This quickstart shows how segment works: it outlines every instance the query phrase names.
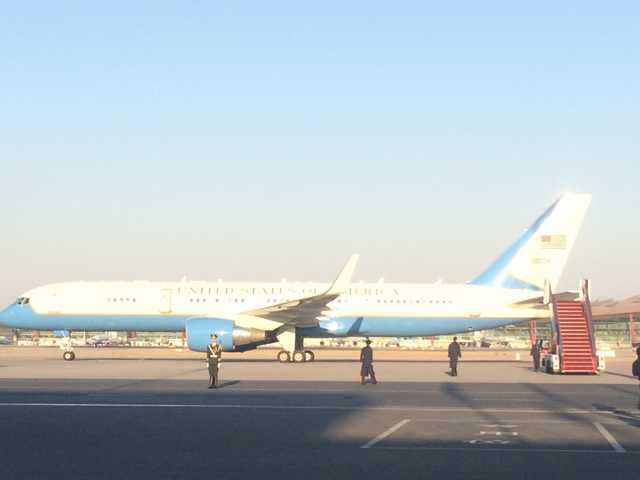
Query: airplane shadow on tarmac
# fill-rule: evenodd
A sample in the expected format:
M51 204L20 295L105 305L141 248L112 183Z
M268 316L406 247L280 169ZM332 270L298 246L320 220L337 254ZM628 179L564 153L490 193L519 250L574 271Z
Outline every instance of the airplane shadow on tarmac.
M125 361L129 362L142 360L147 361L192 362L201 360L197 358L147 357L142 356L134 358L120 357L85 357L77 356L74 362L83 361ZM433 359L423 360L409 359L405 360L401 359L384 359L375 361L376 364L384 363L433 364L449 364L447 357L442 359ZM234 358L224 357L224 363L279 363L276 358L262 358L258 359L252 358ZM473 364L504 364L521 363L520 361L514 360L466 360L460 363ZM360 364L359 360L355 358L353 359L316 359L310 364L327 363L347 363ZM297 365L305 365L303 363Z
M8 460L3 466L5 478L200 478L212 476L216 478L364 478L370 479L431 478L455 474L457 478L518 478L525 471L529 478L542 473L547 478L601 478L613 470L632 479L638 456L614 454L586 417L566 411L579 405L570 394L553 385L513 384L509 388L544 402L536 408L548 410L547 420L590 432L591 438L567 439L561 449L595 450L596 454L553 453L551 449L527 453L532 444L520 441L518 451L508 452L513 445L487 443L479 447L468 442L483 424L489 430L514 421L517 415L500 411L513 407L506 398L501 400L497 393L508 388L501 384L435 382L420 384L384 382L376 386L342 382L288 382L224 380L219 390L207 390L205 375L202 380L114 381L82 379L47 389L56 379L24 380L9 391L3 388L11 381L0 379L0 403L14 406L0 406L0 423L3 427L0 449ZM534 425L537 415L521 414L519 418ZM479 397L493 392L495 401L488 402ZM556 428L552 436L568 431ZM43 402L50 406L33 406Z

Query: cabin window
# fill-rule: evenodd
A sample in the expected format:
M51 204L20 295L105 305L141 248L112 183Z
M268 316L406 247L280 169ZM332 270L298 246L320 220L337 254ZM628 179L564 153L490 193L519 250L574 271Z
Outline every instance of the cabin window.
M21 305L25 305L30 303L30 298L26 297L20 297L16 300L16 304Z

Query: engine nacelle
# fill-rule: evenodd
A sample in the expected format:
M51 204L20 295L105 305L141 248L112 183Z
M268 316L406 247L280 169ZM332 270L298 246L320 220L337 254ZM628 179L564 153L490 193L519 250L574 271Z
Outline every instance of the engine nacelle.
M247 328L236 326L234 321L222 318L200 317L186 319L186 337L189 348L194 351L205 351L210 342L210 337L213 333L218 336L218 342L224 351L232 351L241 349L242 346L258 343L268 343L268 333L262 330L251 328Z

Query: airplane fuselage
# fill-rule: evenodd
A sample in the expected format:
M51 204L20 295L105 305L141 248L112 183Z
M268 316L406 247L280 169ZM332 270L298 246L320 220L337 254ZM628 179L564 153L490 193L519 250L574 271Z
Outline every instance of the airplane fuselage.
M84 282L53 284L26 292L21 298L28 300L12 305L3 312L3 322L12 328L51 330L101 331L106 330L151 331L184 331L186 319L198 317L231 318L238 324L266 330L277 327L276 323L249 315L247 312L293 300L313 296L325 291L330 285L319 283L255 283L189 282L170 283L150 282ZM375 336L431 336L492 328L535 318L547 318L550 312L540 304L514 305L540 295L537 291L473 285L357 283L332 302L318 319L317 325L300 328L298 333L306 337Z

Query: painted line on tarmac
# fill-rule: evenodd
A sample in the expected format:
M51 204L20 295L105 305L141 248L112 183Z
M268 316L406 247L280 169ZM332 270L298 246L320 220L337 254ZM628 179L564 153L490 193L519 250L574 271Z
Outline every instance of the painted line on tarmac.
M338 393L353 392L359 393L364 392L370 393L385 394L443 394L443 389L418 389L412 390L386 389L375 387L368 389L357 388L351 389L345 388L341 389L331 388L301 388L253 387L235 387L225 389L234 392L279 392L283 391L290 392L310 392L317 393L334 392ZM509 392L492 391L488 392L480 392L484 395L494 395L501 398L508 396L531 396L532 391L520 392ZM594 392L558 392L562 395L569 396L588 396L593 397ZM635 395L636 391L627 393Z
M439 394L443 393L442 388L424 389L386 389L380 385L374 386L367 386L363 388L358 384L353 388L321 388L317 387L313 388L283 387L246 387L239 385L228 387L224 390L236 392L260 392L265 391L269 392L276 391L307 392L320 393L327 392L335 392L339 393L350 392L384 393L414 394ZM525 391L478 391L477 384L469 388L470 391L476 390L477 394L485 395L506 396L530 396L533 392L531 390ZM558 394L566 396L588 396L593 397L594 393L597 394L602 392L584 391L559 391ZM594 384L585 386L590 388L597 387L607 387L607 385ZM636 390L629 390L621 393L637 395ZM464 389L462 393L467 393L465 384L456 384ZM245 380L238 380L239 383L252 382ZM556 384L544 384L552 387ZM323 382L317 382L321 385ZM450 385L449 384L442 382L446 385Z
M608 442L615 452L620 453L625 453L626 451L622 446L615 438L601 423L597 422L592 422L596 428Z
M617 416L621 410L566 409L562 410L493 408L435 407L427 407L405 406L394 407L357 405L297 405L275 404L196 404L132 403L90 403L30 402L1 402L0 407L39 407L62 408L149 408L219 409L292 410L304 410L375 411L415 412L436 413L462 413L469 412L473 413L540 414L565 414L588 415L610 415ZM635 414L639 411L628 411Z
M398 430L411 421L411 419L404 419L380 434L359 448L368 449L372 447L386 438Z
M336 388L289 388L267 387L250 387L226 386L219 393L267 392L289 392L338 393L362 393L362 392L378 394L443 394L442 389L389 390L377 387L368 389L356 388L351 389L347 388L338 389ZM478 394L487 395L486 399L494 400L510 396L529 396L533 393L530 391L516 392L489 391L491 392L475 392ZM52 388L45 385L0 385L0 391L13 390L48 390ZM94 394L113 389L123 389L127 387L135 386L139 383L158 382L157 378L150 378L111 387L107 387L102 390L90 390ZM557 392L563 396L587 396L592 397L602 392L567 391ZM638 392L634 391L620 392L635 396ZM124 381L129 379L106 379L110 381ZM80 385L76 387L81 392L87 390ZM68 385L54 387L55 389L68 388ZM71 382L77 380L72 378L62 380ZM515 401L524 401L522 400L512 399ZM461 393L473 393L464 391Z
M618 452L610 450L565 449L545 448L487 448L465 447L436 447L408 446L404 447L398 446L377 446L372 448L375 450L417 451L440 451L463 452L467 453L476 451L485 453L489 452L502 453L546 453L577 454L613 454L622 453L636 455L640 455L640 451L625 452Z

